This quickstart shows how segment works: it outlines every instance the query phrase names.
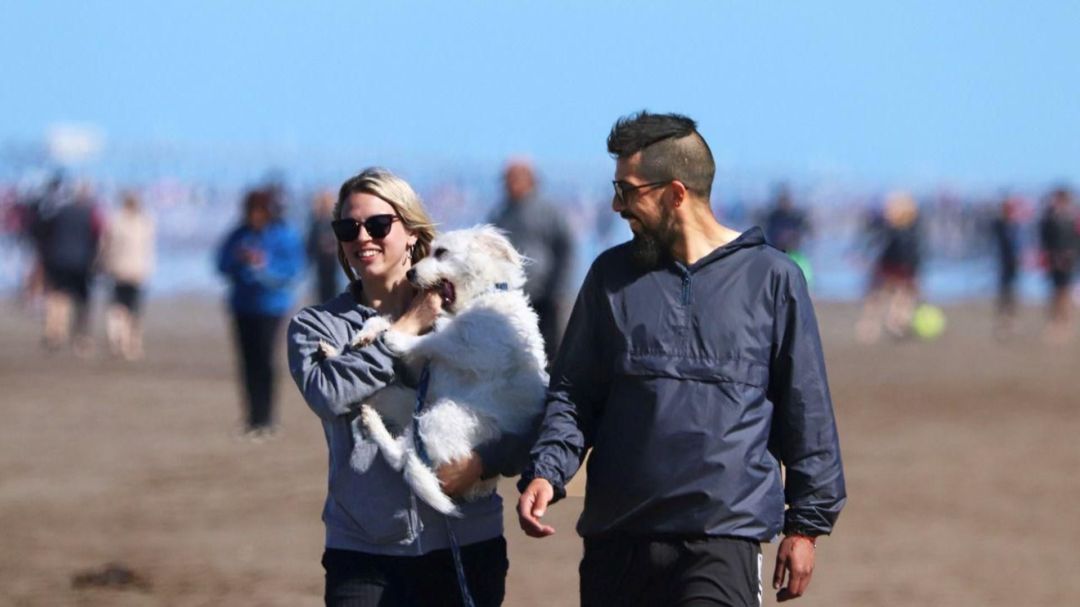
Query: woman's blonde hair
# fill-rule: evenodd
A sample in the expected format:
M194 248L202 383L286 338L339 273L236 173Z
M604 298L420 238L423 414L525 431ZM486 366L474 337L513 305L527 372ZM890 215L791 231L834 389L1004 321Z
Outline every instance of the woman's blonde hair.
M415 245L411 247L411 263L415 263L428 255L431 243L435 235L435 225L428 214L419 196L407 182L386 169L378 167L371 167L343 182L333 209L333 219L340 219L344 205L351 195L358 193L364 193L376 196L391 205L407 230L417 237ZM338 243L338 256L339 262L349 279L355 282L357 278L345 255L343 247Z

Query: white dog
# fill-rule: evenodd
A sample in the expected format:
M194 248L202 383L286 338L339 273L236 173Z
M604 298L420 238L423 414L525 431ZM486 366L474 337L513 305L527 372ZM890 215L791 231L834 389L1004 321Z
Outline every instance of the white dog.
M353 344L369 343L382 334L386 345L413 366L429 365L430 378L425 407L414 422L433 468L469 456L477 445L496 438L505 430L527 435L540 420L547 382L546 360L537 317L521 287L525 284L522 258L502 233L489 225L445 233L434 240L431 255L417 263L408 273L409 280L421 290L438 289L443 296L443 311L432 332L418 337L389 330L389 319L374 316L365 323ZM403 470L405 478L418 497L438 511L450 515L461 515L453 501L443 493L437 476L421 460L412 421L402 419L415 403L415 391L392 387L380 391L361 407L360 419L384 458L394 469ZM463 497L468 500L494 492L498 479L489 479L472 486ZM404 430L396 439L384 424L381 413Z

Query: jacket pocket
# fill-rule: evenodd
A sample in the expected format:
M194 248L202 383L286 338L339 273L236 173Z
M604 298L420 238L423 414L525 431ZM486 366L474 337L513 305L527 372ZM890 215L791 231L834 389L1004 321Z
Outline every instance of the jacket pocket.
M412 506L413 500L401 474L391 469L381 456L377 456L366 471L359 473L349 465L348 459L338 465L331 477L329 494L337 509L348 520L349 530L365 541L374 544L411 543L420 532L417 514Z
M720 358L696 357L684 354L653 352L627 352L618 356L614 371L616 375L677 379L713 383L736 383L765 389L769 378L769 370L767 365L753 359L732 357Z

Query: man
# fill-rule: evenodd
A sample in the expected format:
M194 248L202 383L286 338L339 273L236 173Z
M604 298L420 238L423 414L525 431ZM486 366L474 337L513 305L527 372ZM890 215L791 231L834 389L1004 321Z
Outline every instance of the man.
M803 251L803 244L812 229L809 220L805 212L796 206L789 188L782 184L777 190L774 203L765 216L764 227L765 238L770 245L788 254L802 270L809 285L813 280L812 269L808 258Z
M79 184L70 202L60 203L50 217L44 221L40 251L46 286L44 337L43 344L49 349L54 350L66 344L70 337L74 352L81 357L89 356L93 350L90 326L90 295L104 222L96 204L90 184Z
M1044 337L1047 342L1056 343L1067 341L1071 336L1071 289L1076 262L1080 255L1080 235L1077 228L1080 222L1073 207L1072 192L1063 186L1054 189L1051 193L1039 226L1040 241L1048 277L1052 287L1049 305L1049 319Z
M332 213L336 197L334 193L329 191L322 191L315 196L312 203L312 215L306 241L306 249L309 263L314 266L315 276L313 283L313 295L315 303L321 303L331 300L339 294L340 286L339 276L340 270L338 255L338 242L331 227Z
M770 245L789 254L798 253L802 250L802 244L810 229L810 223L805 213L800 209L796 207L790 190L786 185L782 185L777 188L774 202L765 217L764 230L766 238Z
M709 200L715 166L708 146L689 117L643 113L619 119L608 137L608 151L616 158L614 210L629 222L634 239L604 252L593 264L579 294L553 369L545 419L520 484L519 521L528 535L541 538L555 532L540 520L550 503L559 498L590 448L584 510L576 527L585 544L580 583L582 605L668 605L702 600L725 605L760 605L760 541L770 541L783 530L773 581L780 601L803 594L814 568L815 537L829 533L846 499L840 453L816 322L802 274L789 258L767 245L759 228L740 234L716 222Z
M1000 204L999 211L992 223L993 240L996 246L996 256L998 268L998 290L996 302L996 311L995 334L1000 338L1009 338L1014 333L1017 313L1016 294L1016 283L1018 277L1021 253L1020 226L1020 200L1014 196L1005 196Z
M506 197L502 205L491 218L491 223L505 231L513 244L529 261L525 290L539 318L539 324L549 362L557 350L562 328L561 311L567 283L572 273L573 239L561 212L555 207L537 196L535 175L530 164L524 160L518 159L508 162L504 175Z

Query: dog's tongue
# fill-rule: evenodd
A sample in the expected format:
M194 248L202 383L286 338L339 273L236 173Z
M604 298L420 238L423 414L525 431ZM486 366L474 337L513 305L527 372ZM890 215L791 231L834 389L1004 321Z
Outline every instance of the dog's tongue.
M444 306L453 304L456 299L455 289L452 283L446 280L440 282L439 291Z

